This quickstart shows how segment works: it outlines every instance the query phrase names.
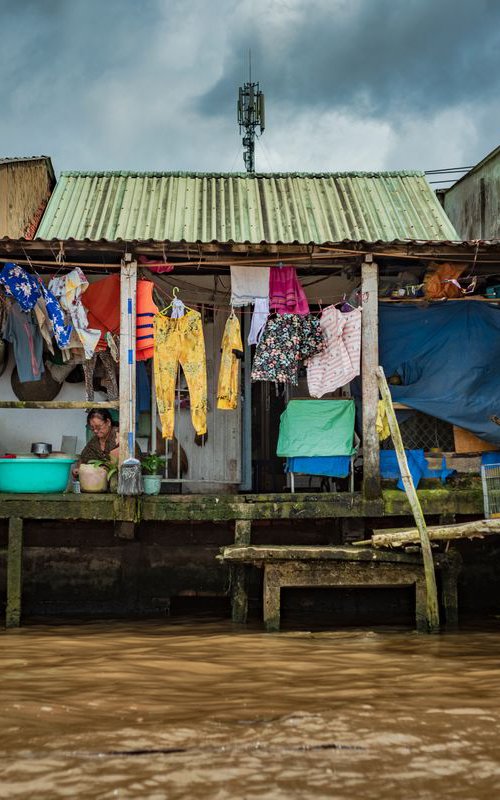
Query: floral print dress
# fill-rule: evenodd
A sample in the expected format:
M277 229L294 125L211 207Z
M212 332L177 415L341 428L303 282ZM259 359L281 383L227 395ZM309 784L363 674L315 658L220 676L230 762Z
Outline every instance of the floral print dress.
M311 315L283 314L269 317L255 354L251 375L252 381L273 381L279 383L289 383L296 386L298 382L298 369L301 361L308 358L323 349L324 342L319 320Z

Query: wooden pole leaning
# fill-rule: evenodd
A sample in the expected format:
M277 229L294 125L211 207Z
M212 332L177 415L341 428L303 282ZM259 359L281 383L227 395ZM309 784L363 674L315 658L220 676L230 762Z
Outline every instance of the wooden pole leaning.
M379 388L387 415L390 430L397 457L402 479L418 531L423 558L426 592L426 618L428 633L439 631L439 612L436 581L433 557L428 533L425 520L409 468L399 427L392 402L392 398L383 369L380 365L377 370L377 376Z

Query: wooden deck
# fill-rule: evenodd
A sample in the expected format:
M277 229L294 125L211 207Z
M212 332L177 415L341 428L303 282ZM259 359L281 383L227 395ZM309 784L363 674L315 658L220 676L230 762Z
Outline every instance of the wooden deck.
M410 515L411 511L405 494L398 490L384 490L380 499L366 501L361 493L277 494L215 495L163 495L152 497L126 498L113 494L0 494L0 518L53 519L74 519L122 521L135 523L141 521L227 521L241 519L251 520L312 519L395 516ZM423 511L429 515L483 515L483 504L481 487L466 490L440 489L426 489L418 492Z
M115 523L115 536L124 539L134 539L137 525L141 522L235 522L235 544L249 544L251 523L256 521L289 520L288 521L396 516L408 516L411 512L405 493L395 490L382 492L382 498L368 500L358 493L209 495L164 495L153 497L124 498L114 494L0 494L0 519L8 519L9 528L8 545L3 551L7 558L7 597L6 620L7 626L14 627L20 624L21 615L24 520L101 520ZM424 514L442 517L484 514L481 488L468 490L435 489L418 491ZM237 574L236 582L244 583L241 575Z

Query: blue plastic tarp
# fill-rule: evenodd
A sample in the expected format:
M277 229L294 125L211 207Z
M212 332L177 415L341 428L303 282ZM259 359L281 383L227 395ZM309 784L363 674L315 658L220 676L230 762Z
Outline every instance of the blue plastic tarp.
M290 457L286 459L285 472L290 472L310 475L314 475L343 478L349 476L351 456L323 456L321 457Z
M455 470L446 468L446 460L443 455L441 470L436 470L430 469L422 449L415 450L405 450L409 470L416 489L422 478L439 478L444 483L449 476L455 473ZM380 469L381 477L385 479L398 479L397 487L404 491L404 487L395 450L380 450Z
M396 374L400 376L403 385L390 387L393 400L463 428L488 441L500 444L500 426L491 421L493 416L500 416L500 309L489 304L473 301L448 301L424 307L380 304L380 361L387 377Z

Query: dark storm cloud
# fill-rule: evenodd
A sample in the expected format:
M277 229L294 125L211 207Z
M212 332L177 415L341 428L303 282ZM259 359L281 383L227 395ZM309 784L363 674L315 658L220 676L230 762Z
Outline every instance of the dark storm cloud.
M274 104L285 103L299 108L348 109L352 112L388 117L418 112L424 115L464 102L477 102L497 98L500 88L500 3L495 0L355 0L325 3L303 2L301 10L273 42L265 15L259 15L243 29L232 31L230 49L226 56L224 74L211 90L199 99L198 107L206 116L226 112L227 104L234 103L235 87L245 79L245 53L252 48L255 75ZM270 6L285 13L288 9L286 2L275 0Z

